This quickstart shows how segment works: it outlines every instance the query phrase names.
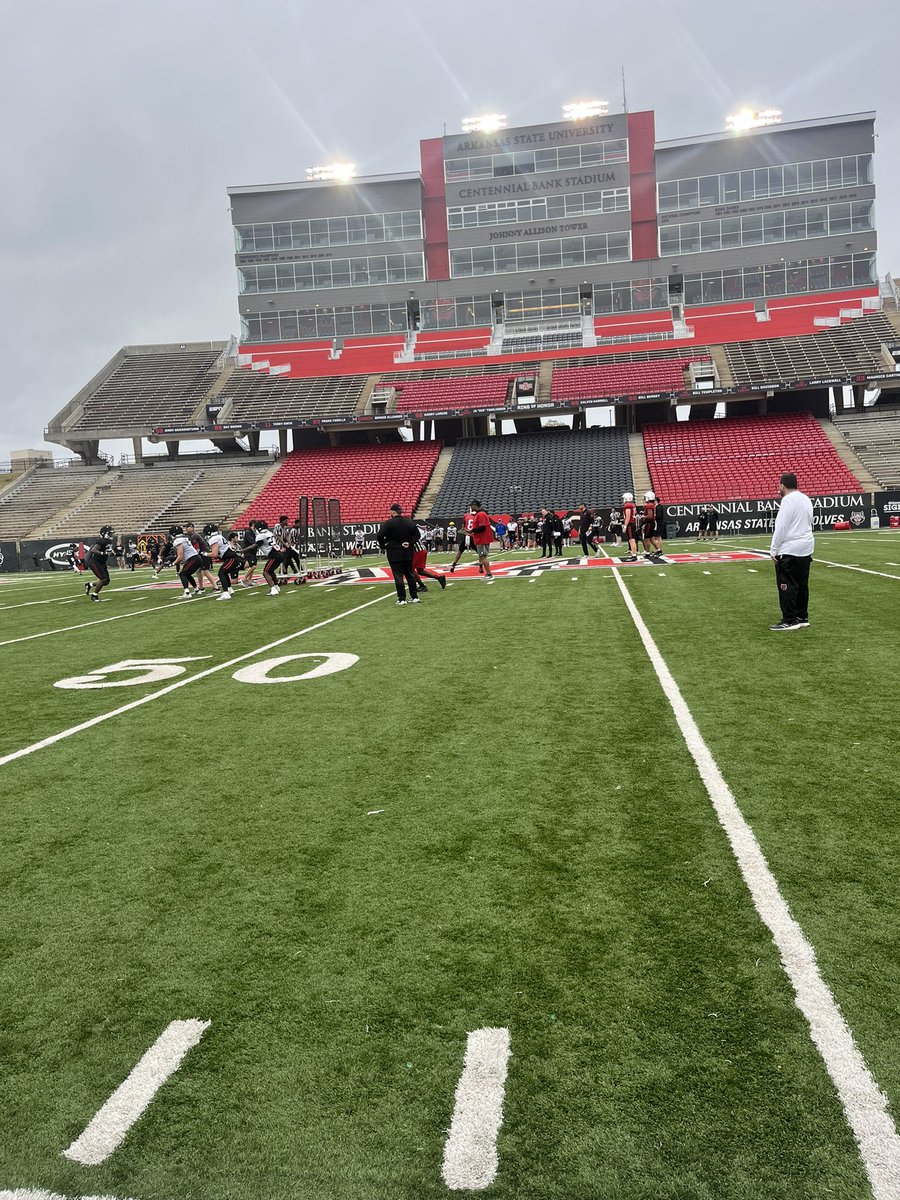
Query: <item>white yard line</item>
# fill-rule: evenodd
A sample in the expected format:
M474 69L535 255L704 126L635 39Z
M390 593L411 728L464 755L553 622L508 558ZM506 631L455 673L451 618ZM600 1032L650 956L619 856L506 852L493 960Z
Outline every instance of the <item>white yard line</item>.
M192 1019L172 1021L141 1058L127 1077L95 1115L85 1130L62 1154L72 1161L91 1166L100 1165L118 1148L132 1126L147 1108L158 1090L178 1068L188 1051L197 1045L210 1022Z
M158 612L174 611L183 606L166 603L133 612L118 615L51 630L4 641L0 641L0 647L6 646L57 634L76 630L98 624L130 618L147 613Z
M64 603L73 598L66 595L46 599L33 601L16 604L4 605L0 604L0 611L16 609L21 607L41 605L52 603ZM144 590L152 588L152 584L140 584L123 587L110 587L105 590L110 594L118 592L128 592L136 590ZM83 585L80 593L84 595ZM76 595L75 599L80 598Z
M482 1028L468 1034L463 1070L456 1090L454 1111L444 1150L442 1176L447 1187L454 1190L483 1190L495 1180L498 1169L497 1138L502 1121L502 1110L510 1048L510 1036L508 1028Z
M117 1200L117 1198L110 1196L78 1197L69 1197L41 1189L29 1189L0 1190L0 1200ZM121 1200L127 1200L127 1198L121 1198Z
M316 623L310 626L222 663L187 677L129 703L50 736L30 745L0 757L0 767L52 745L122 714L133 710L189 684L236 665L267 651L275 648L380 602L393 593L388 593Z
M814 554L813 562L821 564L846 569L890 579L900 579L900 575L894 575L860 567L853 564L840 563L823 559ZM734 549L743 550L749 549L744 547L737 547Z
M873 1078L831 992L821 976L811 944L790 911L753 832L739 808L649 630L617 570L616 581L721 824L727 836L759 916L770 931L795 994L795 1002L809 1024L811 1036L834 1083L861 1154L875 1200L897 1200L900 1195L900 1138L887 1109L887 1100Z

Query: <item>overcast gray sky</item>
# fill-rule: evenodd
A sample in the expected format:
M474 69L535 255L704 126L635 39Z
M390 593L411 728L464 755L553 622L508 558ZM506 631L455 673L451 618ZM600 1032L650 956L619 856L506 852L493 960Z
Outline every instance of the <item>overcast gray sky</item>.
M0 163L0 314L6 351L0 396L0 462L14 449L42 446L45 424L123 344L225 338L239 330L226 185L302 179L307 165L336 157L354 160L362 173L418 169L418 139L454 129L468 112L503 111L514 126L557 119L563 102L597 94L621 108L621 66L625 66L629 109L654 109L659 139L721 130L724 114L744 105L782 108L786 121L876 109L879 270L900 272L900 110L897 69L900 22L899 0L848 5L842 0L758 0L745 4L708 0L639 0L561 5L529 0L456 0L443 4L320 0L0 0L0 101L4 150Z

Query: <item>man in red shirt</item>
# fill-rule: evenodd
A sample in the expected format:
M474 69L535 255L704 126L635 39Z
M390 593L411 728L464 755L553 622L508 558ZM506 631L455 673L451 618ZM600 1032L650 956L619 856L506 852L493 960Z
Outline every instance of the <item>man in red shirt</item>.
M470 537L476 551L480 565L488 582L494 582L488 559L489 550L494 534L487 514L483 511L480 501L473 500L470 505L470 510L464 518L464 529Z
M625 492L622 497L623 505L623 524L624 536L629 548L629 554L623 557L621 561L626 562L637 562L637 508L635 504L633 493Z

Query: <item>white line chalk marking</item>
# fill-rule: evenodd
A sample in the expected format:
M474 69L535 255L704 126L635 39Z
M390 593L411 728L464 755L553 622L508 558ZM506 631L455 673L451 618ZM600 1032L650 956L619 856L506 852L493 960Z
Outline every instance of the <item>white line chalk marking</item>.
M40 1189L14 1189L12 1190L0 1190L0 1200L117 1200L117 1198L108 1195L100 1196L70 1197ZM127 1198L118 1198L118 1200L127 1200Z
M795 1002L809 1024L811 1036L834 1083L859 1149L876 1200L897 1200L900 1195L900 1138L888 1112L886 1099L873 1078L831 992L820 974L814 951L798 922L792 915L753 832L739 808L672 675L624 583L615 570L616 581L721 824L727 836L756 909L771 934L795 994Z
M487 1188L496 1178L498 1167L496 1140L501 1125L505 1083L510 1052L510 1036L508 1028L483 1028L469 1033L462 1072L456 1091L454 1111L444 1151L442 1176L447 1187L452 1189L479 1190Z
M813 556L814 563L855 571L885 578L896 579L900 579L900 576L859 567L859 565L834 562L820 558L816 555ZM749 548L735 547L736 550L744 550ZM759 550L755 553L761 553Z
M84 628L92 625L130 618L150 612L174 611L169 604L163 604L137 611L99 619L70 626L25 636L0 642L0 647Z
M308 633L363 610L388 598L391 592L364 603L232 659L177 681L108 712L97 716L23 748L0 757L1 766L55 744L67 738L122 714L133 710L196 681L235 666L269 650L274 649Z
M141 1058L129 1075L104 1104L78 1139L62 1152L64 1157L84 1165L98 1165L105 1161L121 1144L131 1127L142 1115L163 1083L176 1071L187 1052L197 1045L210 1022L192 1019L173 1021Z

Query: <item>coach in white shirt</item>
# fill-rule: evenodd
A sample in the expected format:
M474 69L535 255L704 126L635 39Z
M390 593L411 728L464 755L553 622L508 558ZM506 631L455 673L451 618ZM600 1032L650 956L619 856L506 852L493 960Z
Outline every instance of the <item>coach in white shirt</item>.
M779 492L782 499L775 523L770 552L774 561L782 616L782 621L769 627L771 631L787 631L809 627L808 602L808 580L814 547L813 524L813 508L809 498L798 490L798 480L793 473L781 474Z

